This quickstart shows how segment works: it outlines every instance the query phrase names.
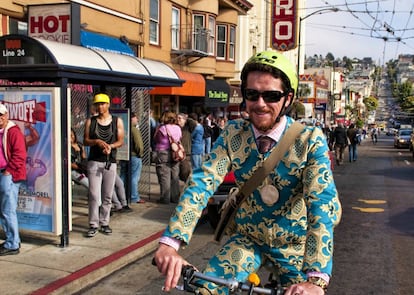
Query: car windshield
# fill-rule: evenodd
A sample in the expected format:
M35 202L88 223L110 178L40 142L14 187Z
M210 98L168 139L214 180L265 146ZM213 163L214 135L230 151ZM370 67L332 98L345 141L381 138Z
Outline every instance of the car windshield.
M405 131L401 131L400 134L402 136L407 136L411 135L412 131L407 131L409 130Z

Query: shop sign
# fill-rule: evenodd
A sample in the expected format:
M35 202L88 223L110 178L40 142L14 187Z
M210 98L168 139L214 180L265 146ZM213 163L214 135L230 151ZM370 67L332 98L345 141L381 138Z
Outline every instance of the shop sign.
M53 4L49 5L28 5L29 35L31 37L35 37L56 42L70 44L71 42L71 8L70 4Z
M208 98L210 99L219 100L223 102L228 102L228 93L224 92L226 91L214 90L208 90L207 95Z
M272 32L271 41L274 49L281 51L285 51L293 49L297 47L296 40L296 36L297 32L296 28L297 18L297 1L291 0L272 0Z
M303 103L316 103L316 99L314 98L302 98L299 100Z
M316 103L315 106L315 110L326 110L326 103Z
M243 98L241 92L240 88L239 87L231 86L231 93L229 101L230 104L238 104L242 103Z

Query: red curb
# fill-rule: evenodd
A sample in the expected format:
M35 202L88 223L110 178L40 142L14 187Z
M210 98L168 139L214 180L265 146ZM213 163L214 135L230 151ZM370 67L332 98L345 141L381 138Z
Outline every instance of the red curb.
M131 245L97 261L65 277L55 281L31 293L31 295L41 295L48 294L78 279L98 269L103 267L124 256L135 250L140 248L157 239L159 239L164 231L160 231Z

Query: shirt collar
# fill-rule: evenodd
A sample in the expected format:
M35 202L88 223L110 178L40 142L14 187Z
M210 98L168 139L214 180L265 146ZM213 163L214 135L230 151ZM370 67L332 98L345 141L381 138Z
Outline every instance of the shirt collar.
M286 116L282 116L280 119L279 123L277 124L275 128L273 128L270 132L266 133L261 132L258 130L252 125L255 138L256 139L261 136L265 135L271 138L276 142L278 142L284 131L286 126L287 122Z

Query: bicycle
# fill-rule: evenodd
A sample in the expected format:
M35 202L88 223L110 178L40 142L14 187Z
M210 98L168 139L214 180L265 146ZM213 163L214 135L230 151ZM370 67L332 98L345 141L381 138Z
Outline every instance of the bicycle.
M275 295L283 295L285 290L280 283L272 279L272 275L270 273L269 282L263 286L260 285L260 277L256 274L250 274L248 278L247 282L241 282L235 279L226 279L204 274L196 270L194 266L188 265L184 265L181 273L182 285L177 285L176 289L180 291L187 292L194 294L200 294L199 288L203 288L203 285L196 281L201 280L210 282L222 287L227 287L229 291L229 294L252 294ZM151 264L156 265L154 259Z

